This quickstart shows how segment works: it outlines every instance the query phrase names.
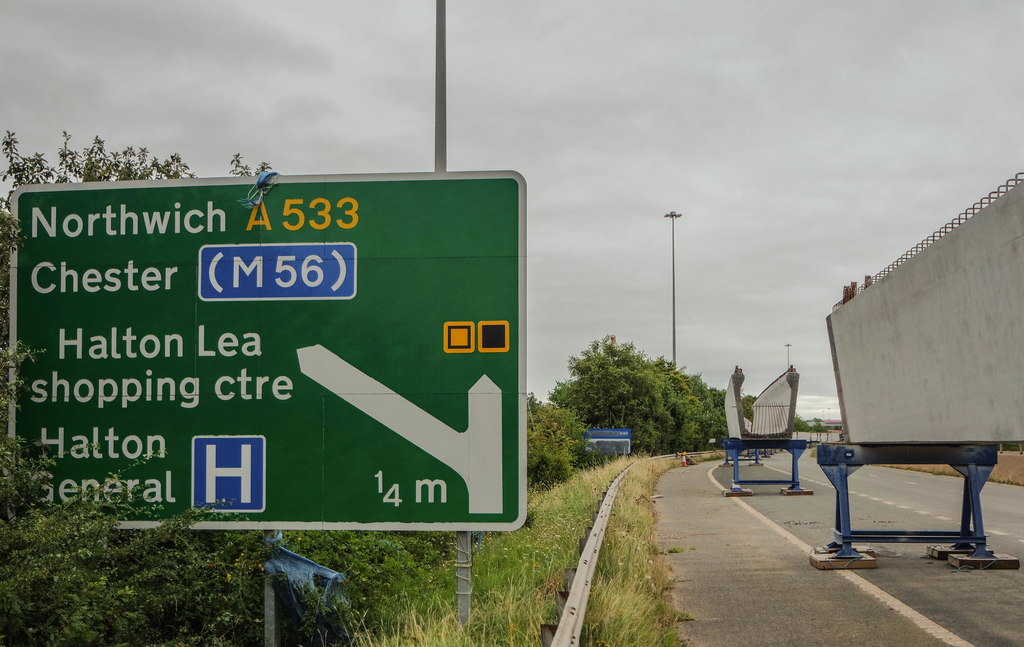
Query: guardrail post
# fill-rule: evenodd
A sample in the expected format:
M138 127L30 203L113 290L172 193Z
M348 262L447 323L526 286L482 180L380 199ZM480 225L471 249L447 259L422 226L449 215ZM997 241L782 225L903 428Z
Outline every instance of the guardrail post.
M560 617L563 612L568 599L569 591L565 590L566 591L556 591L556 605Z
M583 537L579 541L579 552L582 556L587 542L594 527L586 527Z
M540 637L542 647L551 647L552 642L557 631L558 625L541 624Z

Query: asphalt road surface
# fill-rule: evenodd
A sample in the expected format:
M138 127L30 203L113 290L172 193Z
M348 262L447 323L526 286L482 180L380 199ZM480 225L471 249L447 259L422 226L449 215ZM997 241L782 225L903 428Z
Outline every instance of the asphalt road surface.
M871 545L877 556L877 569L819 571L809 564L809 551L831 541L835 510L835 491L808 452L800 462L801 487L814 490L814 496L781 496L779 485L753 485L751 497L727 498L720 493L731 486L733 471L714 462L674 469L664 475L657 491L657 543L672 567L675 579L670 594L680 613L693 618L678 624L681 637L692 647L767 645L939 645L1024 646L1024 572L1017 570L958 571L925 555L926 543L879 543ZM947 477L866 465L850 476L851 508L854 529L958 530L963 479ZM982 491L982 514L992 552L1024 557L1024 488L988 483ZM791 457L786 451L766 459L764 466L741 466L741 479L789 479Z

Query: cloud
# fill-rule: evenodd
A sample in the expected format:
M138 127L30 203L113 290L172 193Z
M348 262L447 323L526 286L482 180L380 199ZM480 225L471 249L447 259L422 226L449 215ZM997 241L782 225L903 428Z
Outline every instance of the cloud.
M528 389L542 397L565 375L566 359L608 333L654 356L671 356L671 239L664 213L676 209L677 347L679 362L720 388L736 363L743 366L752 384L766 384L785 368L785 343L801 376L801 414L838 408L824 320L845 284L875 272L1020 169L1017 108L1024 102L1024 83L1009 70L1024 48L1017 32L1024 8L1012 2L829 4L803 2L559 2L480 2L448 4L448 167L453 170L510 169L522 172L528 183ZM79 147L98 134L113 148L143 145L161 157L177 151L203 176L225 175L233 152L291 174L433 170L434 8L431 3L211 2L188 1L162 5L122 1L14 3L3 11L8 33L0 44L0 110L26 150L55 151L65 129Z

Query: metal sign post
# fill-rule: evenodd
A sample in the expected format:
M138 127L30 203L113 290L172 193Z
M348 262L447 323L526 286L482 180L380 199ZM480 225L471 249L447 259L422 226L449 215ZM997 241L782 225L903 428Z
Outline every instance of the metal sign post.
M272 586L270 575L265 575L264 580L264 647L279 647L281 643L281 604ZM275 530L264 530L264 540L269 543L279 537L279 532Z
M435 173L447 173L447 142L446 99L446 7L445 0L436 0L435 59ZM470 617L472 581L472 553L471 548L472 540L470 531L462 530L456 532L456 569L458 618L461 624L466 624Z

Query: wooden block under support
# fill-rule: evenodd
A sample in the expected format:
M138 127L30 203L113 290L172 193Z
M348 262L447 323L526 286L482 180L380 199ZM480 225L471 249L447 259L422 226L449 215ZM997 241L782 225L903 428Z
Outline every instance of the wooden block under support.
M810 495L814 494L813 490L805 489L798 490L794 490L787 488L783 488L780 490L780 494L788 496Z
M730 497L737 497L752 496L752 490L748 489L742 489L738 490L723 490L723 496Z
M968 555L950 555L948 560L949 566L957 568L979 570L1016 570L1020 569L1020 562L1018 558L1008 555L995 554L993 558L974 558Z
M969 555L973 553L974 549L955 549L948 546L936 545L931 545L927 547L926 554L930 557L938 560L945 561L951 556L956 555Z
M863 545L853 545L852 549L859 553L873 558L877 556L875 550L869 546ZM825 553L830 553L834 554L838 552L840 548L825 546L815 547L813 550L818 553L824 554Z
M839 570L855 568L878 568L879 564L878 560L874 558L874 554L868 555L869 551L862 552L857 550L861 557L836 557L836 553L832 551L819 552L815 550L811 552L811 565L819 570Z

